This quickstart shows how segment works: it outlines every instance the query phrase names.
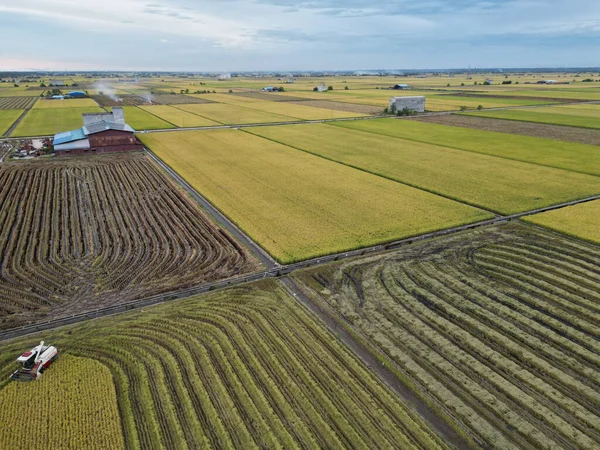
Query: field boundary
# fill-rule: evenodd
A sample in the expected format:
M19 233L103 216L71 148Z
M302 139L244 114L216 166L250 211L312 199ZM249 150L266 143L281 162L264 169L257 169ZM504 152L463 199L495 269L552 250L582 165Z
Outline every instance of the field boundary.
M27 115L31 108L27 108L23 112L9 128L4 135L4 136L9 138L12 133L25 117Z
M539 213L558 209L595 200L600 200L600 194L595 196L554 205L547 207L506 216L501 216L483 221L428 233L370 247L332 254L287 265L273 267L266 270L204 284L181 290L173 291L104 308L92 310L86 312L52 320L0 331L0 342L38 332L62 327L68 325L117 314L165 302L187 298L211 291L218 290L255 281L266 278L279 278L299 270L318 266L333 262L362 256L379 254L415 243L489 226L508 222ZM572 237L561 233L562 236Z

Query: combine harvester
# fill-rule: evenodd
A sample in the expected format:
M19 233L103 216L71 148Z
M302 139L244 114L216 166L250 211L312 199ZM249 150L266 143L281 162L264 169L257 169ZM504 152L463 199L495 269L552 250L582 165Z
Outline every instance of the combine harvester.
M40 345L35 347L30 351L24 353L16 359L18 362L23 363L23 368L15 371L10 377L12 380L23 381L33 381L38 379L41 375L58 357L58 350L53 346L44 346L44 341L41 341Z

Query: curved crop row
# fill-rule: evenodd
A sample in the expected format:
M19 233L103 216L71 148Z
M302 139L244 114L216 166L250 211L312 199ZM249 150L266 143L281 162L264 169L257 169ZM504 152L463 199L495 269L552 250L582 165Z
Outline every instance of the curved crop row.
M248 254L208 219L147 157L140 155L114 156L72 161L37 162L30 164L7 164L0 166L0 307L0 327L8 327L23 322L25 312L30 320L50 312L54 315L73 313L212 280L228 277L253 268Z
M600 345L598 341L600 334L600 248L521 226L506 225L466 237L456 237L380 257L343 264L332 272L309 271L299 276L393 359L403 374L441 411L482 446L498 448L597 448L600 444Z
M128 448L242 448L246 449L363 448L441 449L447 447L424 423L384 386L272 279L248 287L236 288L196 299L179 302L59 331L46 336L63 352L97 360L109 368L113 376L123 427L123 435ZM8 345L0 359L0 384L11 363L6 355L19 348L19 341ZM42 376L50 378L65 368L55 366Z

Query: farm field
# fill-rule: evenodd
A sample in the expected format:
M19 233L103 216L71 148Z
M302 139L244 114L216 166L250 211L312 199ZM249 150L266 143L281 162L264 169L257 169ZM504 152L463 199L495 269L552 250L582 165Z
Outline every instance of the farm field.
M300 104L292 104L288 102L255 101L243 107L247 108L285 116L289 119L313 120L358 117L366 115L361 113L336 110L331 109L317 108Z
M539 225L585 240L600 244L600 200L593 201L539 214L526 218L526 221Z
M325 100L303 100L299 101L289 102L294 104L319 108L357 113L361 115L379 115L383 113L383 110L378 106L348 103Z
M0 448L37 448L41 447L57 449L71 448L95 450L100 448L117 450L125 448L113 378L109 369L96 360L68 355L61 357L41 378L33 383L11 383L0 390L0 436ZM6 376L0 385L5 384Z
M294 277L305 285L306 292L338 318L341 326L348 323L381 352L394 362L401 377L414 386L415 391L435 405L453 426L470 436L479 448L509 449L558 448L596 449L600 444L599 388L600 384L598 336L600 247L569 239L523 225L513 223L419 244L388 254L325 266L297 273Z
M411 119L421 122L480 130L504 133L511 135L520 135L544 138L567 142L571 142L583 144L596 145L600 145L600 130L561 126L557 125L526 122L498 119L494 119L483 117L469 116L462 114L452 114L450 115L424 116Z
M175 125L161 119L138 107L132 106L124 106L123 109L126 123L136 130L145 130L164 129L175 128Z
M19 109L23 110L26 109L31 108L38 99L34 97L0 97L0 110L4 110Z
M130 106L147 105L151 103L147 100L137 95L120 95L116 98L112 98L104 95L92 95L91 98L98 103L101 107L124 106Z
M249 449L270 448L392 448L434 450L448 447L363 365L272 279L250 285L122 315L48 333L48 339L65 353L96 360L110 370L115 386L126 447L131 449L162 448L237 448ZM0 376L4 381L14 365L13 356L34 339L12 341L4 346L0 361ZM44 374L41 382L51 383L65 368L58 363ZM36 413L43 417L46 409ZM32 383L19 386L26 389Z
M246 129L248 132L335 161L452 198L456 200L504 214L521 212L580 198L588 197L600 193L600 178L588 175L456 149L375 134L327 124L309 124ZM377 123L378 119L367 122Z
M52 135L56 133L79 128L83 125L82 113L100 113L104 111L97 106L86 108L67 108L45 109L33 109L29 111L24 118L12 133L11 137Z
M393 181L360 171L236 130L212 130L159 133L142 135L141 139L151 150L215 205L280 262L287 263L336 252L363 247L435 230L486 219L490 214Z
M3 97L37 97L39 98L41 94L45 92L45 89L35 90L26 90L26 88L22 88L12 88L0 89L0 98Z
M93 99L89 98L73 98L75 99L53 100L41 99L34 104L33 109L52 109L75 108L95 108L99 106Z
M205 118L171 106L163 105L150 105L148 106L140 106L140 108L178 127L193 127L204 126L219 125L218 123Z
M25 111L21 110L0 110L0 136L4 135L21 115Z
M206 118L222 124L242 124L265 123L270 123L292 121L297 121L299 119L257 110L250 109L242 107L234 107L224 104L187 104L175 106L180 109Z
M551 107L544 107L536 108L534 111L546 114L557 114L562 115L582 117L589 118L595 118L600 120L600 105L584 104L578 104L576 105L559 105Z
M341 122L334 125L341 127L426 143L526 162L600 176L600 153L597 146L561 142L556 140L453 127L410 120L385 119L373 121Z
M169 94L167 95L151 95L150 98L152 104L167 105L192 104L196 104L213 103L206 95L198 96L182 95L178 94L174 95Z
M0 279L0 328L8 328L46 318L55 318L235 275L254 269L256 264L246 251L211 221L146 155L137 153L125 155L94 156L43 161L4 163L0 166L0 259L4 261Z
M517 89L513 89L509 91L492 92L482 93L484 95L504 95L518 97L536 97L542 99L564 99L576 101L593 101L600 100L600 92L593 90L591 86L583 89L574 89L567 87L562 89L558 88L546 89L548 88L530 89L521 90Z
M575 115L569 111L564 114L543 112L537 109L519 110L507 110L487 111L467 113L481 117L485 117L502 119L519 121L543 123L550 124L585 128L600 129L600 118L592 116L579 115Z

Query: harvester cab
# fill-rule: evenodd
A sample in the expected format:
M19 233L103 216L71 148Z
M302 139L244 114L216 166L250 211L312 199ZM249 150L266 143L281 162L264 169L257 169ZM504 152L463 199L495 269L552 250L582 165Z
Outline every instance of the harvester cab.
M39 345L17 357L17 361L23 364L22 368L15 371L10 377L11 379L19 381L33 381L39 378L42 373L55 361L58 356L58 350L53 346L45 346L43 340Z

